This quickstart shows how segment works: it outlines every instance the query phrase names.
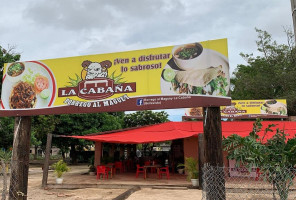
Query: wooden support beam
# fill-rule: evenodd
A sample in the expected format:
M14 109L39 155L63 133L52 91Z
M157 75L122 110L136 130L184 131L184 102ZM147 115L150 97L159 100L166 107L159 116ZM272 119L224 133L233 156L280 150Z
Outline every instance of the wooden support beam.
M30 144L31 121L31 117L24 116L22 117L15 117L14 133L13 152L12 156L11 173L10 182L9 199L25 200L27 199L28 179L29 164Z
M207 200L226 200L225 193L225 182L223 166L222 138L221 119L220 107L208 107L203 109L203 114L204 138L205 163L210 165L212 170L209 174L212 174L210 181L208 180L202 180L206 182L207 188L202 188L206 190L207 194ZM212 192L207 192L208 191Z

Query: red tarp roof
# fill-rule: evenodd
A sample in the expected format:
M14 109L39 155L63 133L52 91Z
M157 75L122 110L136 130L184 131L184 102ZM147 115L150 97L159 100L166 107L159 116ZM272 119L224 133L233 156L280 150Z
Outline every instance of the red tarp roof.
M112 143L126 143L130 144L145 143L150 143L159 142L191 137L203 132L203 121L196 121L194 122L169 122L148 126L136 128L117 130L107 132L99 133L83 136L69 136L75 138L96 141ZM235 133L243 137L248 135L252 129L254 121L235 121L233 122L222 122L222 136L227 137ZM274 124L278 126L272 128L274 131L277 128L287 130L285 131L291 135L287 138L292 138L296 133L296 122L288 121L262 121L264 131L268 126L270 124ZM274 132L266 136L266 140L270 138L274 135L275 131ZM263 136L263 131L258 134Z

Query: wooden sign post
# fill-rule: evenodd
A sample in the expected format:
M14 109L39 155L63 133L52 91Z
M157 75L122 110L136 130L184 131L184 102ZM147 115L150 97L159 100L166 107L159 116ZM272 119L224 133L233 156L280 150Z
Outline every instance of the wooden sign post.
M13 152L12 154L11 169L10 187L9 191L9 199L25 200L27 199L28 177L29 165L30 143L31 121L31 117L15 117L14 133Z
M203 113L204 135L203 141L204 143L205 163L210 165L212 170L209 174L211 174L211 180L204 179L203 181L206 182L206 188L202 188L207 191L207 200L226 200L225 193L225 184L223 164L222 138L221 121L220 107L208 107L203 109Z

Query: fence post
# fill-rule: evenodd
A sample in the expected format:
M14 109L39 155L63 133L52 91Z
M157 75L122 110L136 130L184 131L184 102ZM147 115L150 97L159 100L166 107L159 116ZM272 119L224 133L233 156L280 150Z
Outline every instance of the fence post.
M222 141L221 118L220 107L208 107L203 109L203 115L204 137L205 163L206 163L213 167L213 169L217 171L218 176L216 176L210 181L206 183L206 188L202 188L206 190L211 190L211 188L216 188L217 192L213 193L207 193L207 200L226 200L225 191L225 179L224 174L217 170L223 170L223 160ZM208 181L207 179L203 181Z

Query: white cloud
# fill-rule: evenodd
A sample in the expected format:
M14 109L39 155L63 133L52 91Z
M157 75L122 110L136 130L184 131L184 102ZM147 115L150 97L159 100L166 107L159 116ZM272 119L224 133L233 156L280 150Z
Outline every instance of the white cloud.
M124 0L65 0L61 1L57 0L46 1L38 0L19 1L15 0L3 0L0 4L0 29L1 46L16 45L17 51L21 52L23 60L34 60L92 54L115 52L172 45L222 38L228 38L230 67L232 72L238 63L246 64L239 54L240 52L251 53L256 51L255 41L257 37L254 27L269 31L279 43L287 41L282 27L292 26L290 1L267 0L248 1L226 0L222 1L210 0Z

